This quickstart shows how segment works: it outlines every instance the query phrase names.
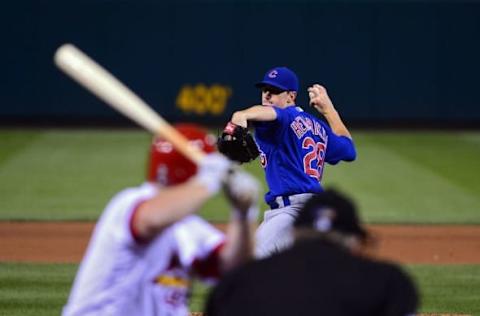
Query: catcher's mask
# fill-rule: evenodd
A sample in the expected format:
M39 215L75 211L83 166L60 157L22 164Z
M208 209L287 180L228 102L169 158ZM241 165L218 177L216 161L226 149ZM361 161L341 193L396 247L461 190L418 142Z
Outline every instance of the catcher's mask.
M174 149L171 143L160 137L154 137L150 148L150 152L148 160L147 175L147 180L151 182L157 182L164 186L179 184L186 181L197 172L197 166L190 160L178 151ZM216 137L211 134L205 129L197 125L189 123L174 124L174 127L192 143L206 153L215 152Z

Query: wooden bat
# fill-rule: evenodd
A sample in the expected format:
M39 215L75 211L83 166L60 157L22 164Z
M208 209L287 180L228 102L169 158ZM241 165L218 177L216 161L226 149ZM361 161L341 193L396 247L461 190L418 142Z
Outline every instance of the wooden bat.
M181 153L197 164L205 157L205 153L188 142L188 140L167 122L146 103L139 97L109 72L73 45L71 44L64 44L56 50L54 57L55 64L63 71L91 92L111 106L149 131L156 135L160 136L170 142Z

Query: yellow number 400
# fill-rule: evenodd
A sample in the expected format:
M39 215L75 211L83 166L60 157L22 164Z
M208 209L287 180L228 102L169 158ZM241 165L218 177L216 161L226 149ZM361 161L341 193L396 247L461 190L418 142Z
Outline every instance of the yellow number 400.
M232 93L231 87L214 84L209 87L203 84L198 84L194 86L186 85L182 86L176 99L176 106L185 112L193 112L202 115L208 113L218 115L224 112L228 100Z

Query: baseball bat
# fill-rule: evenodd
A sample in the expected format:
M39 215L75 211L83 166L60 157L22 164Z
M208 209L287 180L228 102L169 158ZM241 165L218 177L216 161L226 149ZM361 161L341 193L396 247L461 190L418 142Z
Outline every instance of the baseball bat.
M109 72L72 44L64 44L57 49L54 56L54 62L60 69L83 86L88 90L108 104L152 133L165 139L170 142L177 150L197 164L205 157L205 153L196 147L189 143L187 139L166 121L138 96Z

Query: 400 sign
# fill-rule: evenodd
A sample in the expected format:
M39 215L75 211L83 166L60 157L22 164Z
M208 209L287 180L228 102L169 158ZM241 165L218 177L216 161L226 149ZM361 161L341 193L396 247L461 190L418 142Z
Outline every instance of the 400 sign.
M219 115L223 113L226 107L228 100L232 94L232 90L230 87L216 84L214 84L209 87L204 84L198 84L193 86L187 85L182 86L176 99L176 106L186 113L195 113L201 115L208 114Z

